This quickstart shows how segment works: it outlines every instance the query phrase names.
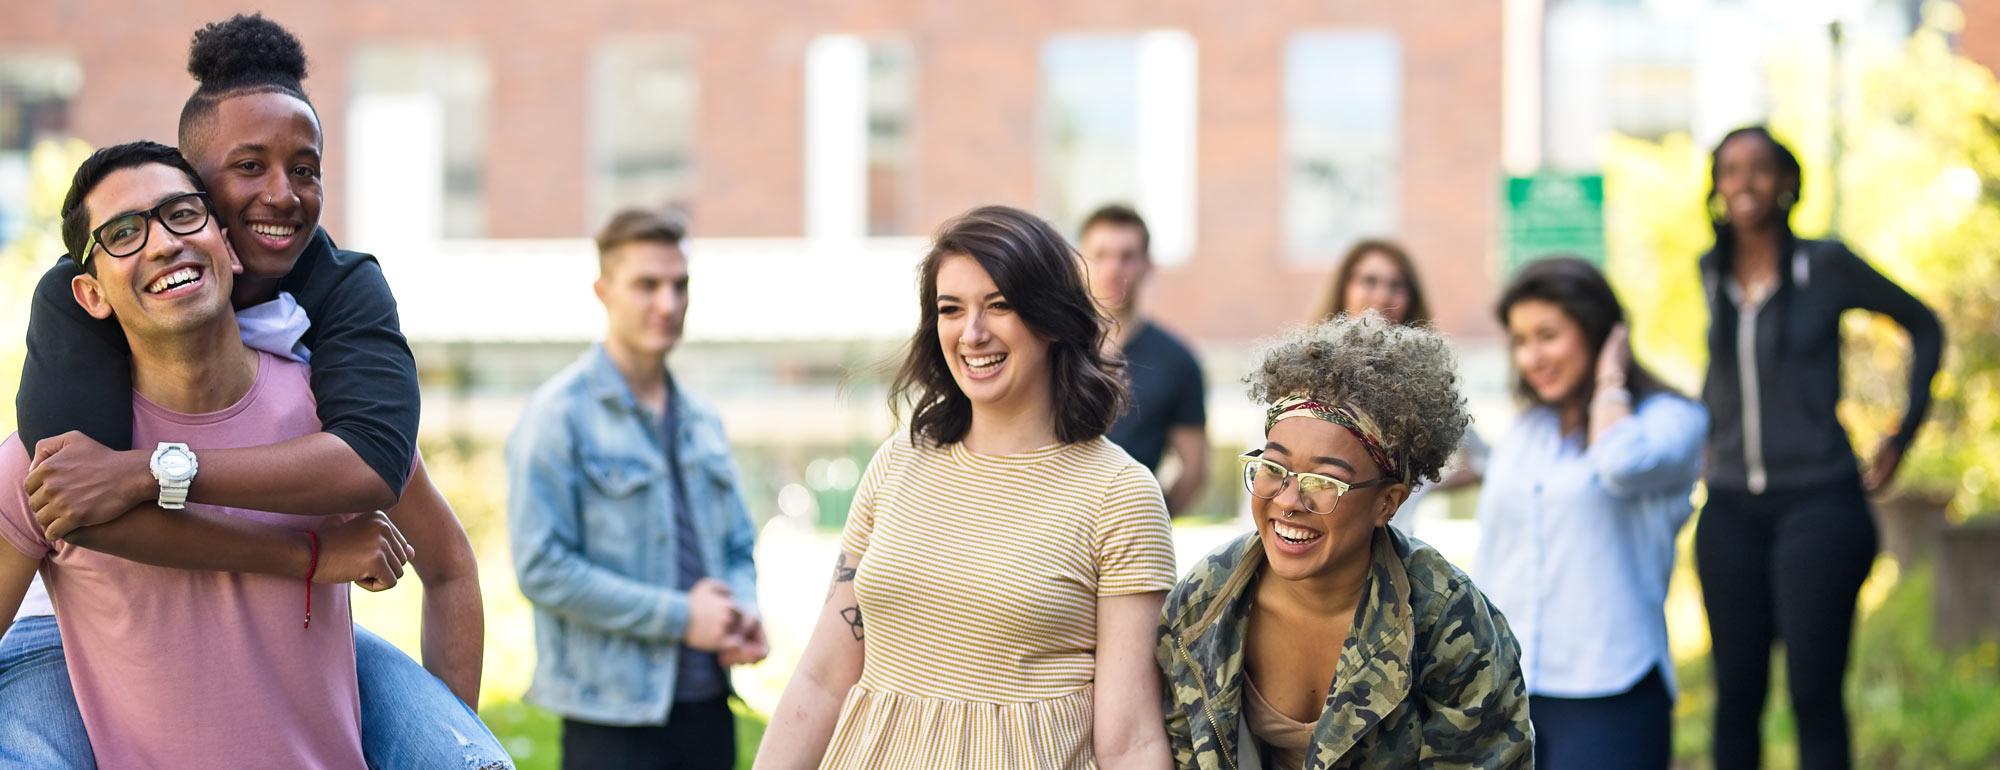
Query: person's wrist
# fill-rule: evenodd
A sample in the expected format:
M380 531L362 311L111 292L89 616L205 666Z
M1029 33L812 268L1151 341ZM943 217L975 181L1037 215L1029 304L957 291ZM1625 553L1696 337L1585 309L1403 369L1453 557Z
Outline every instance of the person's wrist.
M159 498L159 480L153 473L151 466L151 452L144 450L128 450L120 453L128 466L136 468L136 472L124 475L127 481L125 498L129 508L154 502Z
M316 572L317 566L311 537L300 541L296 549L291 548L285 549L286 558L289 563L287 574L310 581Z

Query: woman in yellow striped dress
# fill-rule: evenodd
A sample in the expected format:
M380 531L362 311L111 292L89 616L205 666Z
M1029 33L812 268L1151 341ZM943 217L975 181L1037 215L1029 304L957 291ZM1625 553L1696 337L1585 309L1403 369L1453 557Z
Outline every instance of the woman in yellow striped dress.
M893 389L892 408L908 403L910 432L885 442L871 461L852 505L831 590L799 667L780 701L757 757L758 768L1165 768L1171 765L1162 722L1159 676L1150 656L1161 602L1175 580L1171 533L1160 489L1148 470L1102 437L1126 396L1119 365L1101 354L1105 323L1090 297L1075 252L1046 222L1015 209L985 206L944 224L921 268L921 321Z

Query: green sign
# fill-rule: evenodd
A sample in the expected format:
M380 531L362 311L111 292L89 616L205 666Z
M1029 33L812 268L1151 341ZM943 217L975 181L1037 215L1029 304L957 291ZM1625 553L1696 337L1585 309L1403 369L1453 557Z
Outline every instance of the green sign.
M1510 275L1524 265L1541 258L1560 255L1579 257L1601 268L1605 261L1604 205L1603 176L1595 174L1562 174L1546 172L1524 177L1504 178L1503 253L1506 270Z

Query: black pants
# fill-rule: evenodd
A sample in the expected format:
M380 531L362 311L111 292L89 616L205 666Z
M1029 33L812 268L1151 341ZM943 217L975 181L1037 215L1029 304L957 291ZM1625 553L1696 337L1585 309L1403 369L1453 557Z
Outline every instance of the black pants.
M1618 695L1590 698L1530 697L1530 719L1535 731L1535 767L1544 770L1667 770L1671 756L1672 698L1657 667L1629 690Z
M1845 769L1852 765L1842 687L1849 654L1857 595L1878 551L1877 527L1857 479L1832 484L1756 495L1741 491L1711 490L1695 536L1695 554L1711 631L1717 696L1713 745L1716 770L1759 767L1762 717L1767 695L1772 646L1780 638L1785 643L1788 687L1798 731L1800 767L1804 770Z
M660 726L609 726L564 719L562 745L564 770L733 770L736 764L736 740L733 715L725 697L711 701L683 702L674 704L667 724Z

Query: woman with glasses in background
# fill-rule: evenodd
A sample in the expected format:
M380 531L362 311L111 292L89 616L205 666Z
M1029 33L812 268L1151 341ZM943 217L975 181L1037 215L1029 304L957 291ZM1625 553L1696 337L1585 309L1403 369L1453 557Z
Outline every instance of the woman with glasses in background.
M1635 362L1629 348L1623 310L1604 276L1582 260L1557 257L1522 268L1497 304L1497 315L1508 334L1523 413L1495 450L1479 505L1480 543L1473 573L1496 607L1505 612L1523 643L1521 657L1537 737L1536 766L1552 770L1638 768L1665 770L1670 757L1673 674L1664 608L1677 534L1691 513L1689 495L1700 472L1707 415L1702 406L1669 390Z
M1178 768L1402 768L1445 758L1461 768L1528 767L1533 742L1514 635L1469 579L1434 550L1386 526L1413 487L1436 480L1469 422L1452 355L1441 337L1425 329L1392 324L1373 314L1338 318L1292 332L1265 351L1249 380L1251 397L1266 405L1266 445L1241 457L1256 529L1206 556L1169 595L1155 652L1168 688L1167 732Z
M1430 327L1432 320L1422 281L1408 252L1396 242L1382 239L1365 239L1356 243L1341 260L1317 318L1324 320L1341 315L1358 315L1373 311L1395 324ZM1475 430L1468 424L1456 452L1447 463L1438 482L1414 488L1398 513L1390 523L1407 535L1415 534L1421 502L1427 495L1479 485L1490 450Z

